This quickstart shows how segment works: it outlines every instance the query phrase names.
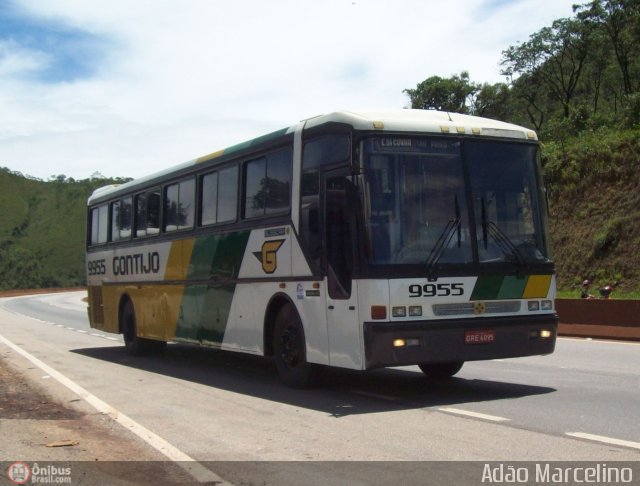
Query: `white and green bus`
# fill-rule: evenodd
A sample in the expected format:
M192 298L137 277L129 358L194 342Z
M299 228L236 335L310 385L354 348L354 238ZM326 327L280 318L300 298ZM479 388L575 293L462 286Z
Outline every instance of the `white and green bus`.
M416 364L426 375L439 378L453 376L466 361L549 354L554 351L558 319L554 309L555 279L547 238L546 201L542 183L536 134L526 128L482 118L433 111L403 110L365 113L339 112L308 119L295 125L125 184L97 189L88 200L87 275L91 327L123 335L126 348L135 355L168 342L196 343L220 349L273 357L281 379L291 386L303 386L320 365L360 370Z

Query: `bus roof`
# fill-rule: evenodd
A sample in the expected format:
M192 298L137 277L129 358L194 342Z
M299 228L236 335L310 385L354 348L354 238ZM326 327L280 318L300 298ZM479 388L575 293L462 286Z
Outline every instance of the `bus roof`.
M365 111L361 112L339 111L302 120L305 129L320 126L327 123L340 123L349 125L358 130L401 132L419 132L512 138L523 140L537 140L536 132L520 126L487 118L430 110L405 109L390 111ZM166 177L211 160L237 152L245 151L262 144L294 132L299 125L298 124L249 140L129 182L121 185L110 185L95 190L88 200L88 205L104 201L120 193L124 193L157 181L159 183Z

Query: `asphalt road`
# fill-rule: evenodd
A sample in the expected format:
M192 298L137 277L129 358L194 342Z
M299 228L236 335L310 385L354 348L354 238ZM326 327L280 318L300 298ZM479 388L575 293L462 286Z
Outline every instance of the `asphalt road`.
M39 359L94 396L199 462L217 461L213 467L221 477L248 484L302 484L295 481L305 474L305 485L316 471L319 484L339 484L346 473L368 485L371 473L381 482L426 473L420 469L436 463L415 462L410 469L403 461L640 461L640 344L560 338L555 353L551 356L469 363L448 383L431 383L414 366L363 373L337 370L327 371L318 386L309 390L290 390L278 382L273 365L263 358L215 351L194 346L171 344L163 355L132 359L124 353L121 337L90 330L81 293L65 293L0 299L0 336ZM435 474L451 474L449 466ZM393 461L373 464L353 461ZM314 461L351 461L340 463Z

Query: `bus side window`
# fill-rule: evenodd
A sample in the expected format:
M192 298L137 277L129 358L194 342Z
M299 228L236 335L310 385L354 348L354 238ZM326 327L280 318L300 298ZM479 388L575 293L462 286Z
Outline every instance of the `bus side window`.
M160 230L160 202L161 198L159 189L151 192L147 193L146 198L146 234L151 235L158 234Z
M111 203L111 216L112 220L111 229L111 241L115 242L117 241L129 239L131 234L131 213L132 209L131 204L131 197Z
M195 209L195 183L194 179L189 179L178 183L167 186L165 190L165 231L172 231L193 228Z
M115 202L111 203L111 241L119 241L120 239L119 223L120 219L120 210L121 204L120 200Z
M145 236L147 233L147 213L146 194L138 194L135 198L135 236L138 237Z
M290 208L292 169L292 148L287 148L271 153L264 157L247 162L245 170L244 217L250 218L287 212Z
M218 182L217 220L218 223L235 221L237 217L238 197L238 166L235 165L219 171Z
M203 226L219 223L236 221L237 209L238 179L238 168L236 165L202 176L201 183L201 219L200 224Z
M108 205L105 204L96 208L93 208L91 212L91 239L90 241L92 245L106 243L108 235Z
M121 201L119 227L120 239L128 239L131 237L132 223L133 214L132 213L132 198L128 197Z
M217 223L218 179L218 172L214 172L209 174L204 175L201 180L201 225L208 225Z

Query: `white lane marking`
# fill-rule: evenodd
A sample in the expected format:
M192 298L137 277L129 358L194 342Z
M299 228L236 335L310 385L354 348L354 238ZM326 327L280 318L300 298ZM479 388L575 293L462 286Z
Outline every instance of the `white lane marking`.
M164 439L100 399L64 375L29 353L0 334L0 341L30 361L50 376L79 396L101 413L109 415L114 420L135 434L152 447L174 462L200 483L215 482L224 485L232 486L207 468L188 455L177 448Z
M49 321L45 321L35 317L24 314L19 313L9 309L6 309L0 302L0 306L6 311L20 317L30 319L36 322L49 325L63 329L71 330L72 331L85 334L89 334L93 336L118 342L122 340L115 337L106 336L108 335L92 332L90 333L89 331L59 324ZM2 298L0 301L3 299L7 300L25 298L34 296L20 296L18 297ZM59 294L49 294L55 296Z
M487 420L497 422L510 421L511 419L498 416L491 415L475 412L468 411L460 409L444 407L445 408L438 408L438 410L442 412L465 416Z
M584 439L597 442L605 443L611 445L615 445L632 448L640 450L640 443L636 442L613 438L597 435L587 433L577 432L566 432L566 435L577 438Z

